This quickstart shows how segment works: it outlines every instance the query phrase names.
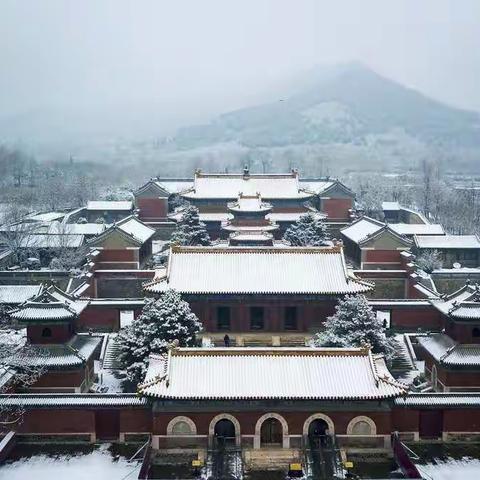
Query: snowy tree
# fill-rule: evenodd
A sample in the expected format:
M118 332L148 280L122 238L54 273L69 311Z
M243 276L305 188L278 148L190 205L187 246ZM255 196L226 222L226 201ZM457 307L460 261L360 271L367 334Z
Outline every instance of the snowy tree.
M178 223L171 237L171 242L181 245L185 245L196 246L200 245L205 246L211 243L209 235L203 222L200 222L198 209L191 205L187 205L182 211L182 218Z
M350 295L339 301L336 307L336 312L331 316L326 319L324 331L316 334L314 340L315 346L340 347L360 347L367 344L370 345L374 353L384 353L387 357L391 357L393 353L393 344L391 339L386 336L381 319L377 318L375 313L368 303L366 297L362 295Z
M443 264L439 252L435 250L427 250L416 257L415 262L418 267L428 273L430 273L435 270L442 268Z
M308 213L299 217L299 220L290 226L286 231L284 235L283 240L289 243L293 246L325 246L329 238L326 225L322 218L318 217L312 213Z
M148 364L148 358L151 353L162 353L167 351L168 347L174 340L178 340L180 346L191 346L195 344L195 336L201 329L201 324L195 314L191 312L189 304L181 298L180 294L173 290L168 290L158 299L147 299L141 315L119 334L118 339L121 353L119 357L127 372L127 376L130 381L137 383L143 380Z

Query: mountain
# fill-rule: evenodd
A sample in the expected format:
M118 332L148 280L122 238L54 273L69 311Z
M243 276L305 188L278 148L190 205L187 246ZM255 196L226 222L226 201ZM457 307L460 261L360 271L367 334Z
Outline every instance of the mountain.
M240 145L249 149L296 148L308 146L334 150L339 148L352 147L367 156L373 149L376 155L396 155L401 164L401 155L418 156L443 156L454 159L459 168L478 163L480 148L480 117L478 113L450 107L382 76L360 64L355 63L331 68L317 69L302 79L283 97L277 101L220 115L209 124L179 129L175 138L177 149L192 149L229 143Z

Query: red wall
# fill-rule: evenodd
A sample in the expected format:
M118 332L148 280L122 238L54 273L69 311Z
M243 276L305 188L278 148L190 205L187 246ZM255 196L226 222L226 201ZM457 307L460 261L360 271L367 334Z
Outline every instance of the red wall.
M168 211L168 198L137 198L136 201L137 208L140 210L139 214L140 220L164 219L167 217Z
M353 200L349 198L331 198L325 199L321 198L321 210L328 215L327 220L349 220L350 216L349 210L353 208Z
M27 336L30 341L35 344L41 344L64 343L68 341L72 337L73 333L73 328L71 324L61 324L55 324L51 325L47 324L37 325L27 325ZM52 335L49 337L43 337L42 333L45 328L50 328Z
M391 325L395 327L414 329L420 328L437 330L441 329L442 324L441 315L433 306L425 308L420 307L416 308L390 308L391 314Z
M77 319L76 324L78 330L83 330L90 329L106 331L118 331L120 327L120 308L114 308L96 307L89 305L80 315Z
M388 265L389 268L400 268L402 264L401 258L400 251L396 250L362 250L362 261L370 263L385 263L389 264L393 263L397 265Z
M283 331L284 315L285 306L297 306L297 331L306 331L310 328L312 324L318 324L322 322L329 316L333 314L336 301L332 300L305 300L282 298L276 300L249 299L235 300L216 301L200 300L187 300L190 305L192 310L202 322L205 331L210 332L217 332L217 306L229 306L231 309L231 326L230 331L235 332L252 332L250 329L250 313L249 308L252 306L262 306L265 308L264 315L264 324L265 328L262 330L253 330L253 332L274 332Z

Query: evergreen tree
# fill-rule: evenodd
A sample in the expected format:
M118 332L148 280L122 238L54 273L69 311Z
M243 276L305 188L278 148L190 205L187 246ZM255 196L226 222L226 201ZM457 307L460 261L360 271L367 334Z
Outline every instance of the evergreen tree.
M437 269L442 268L443 264L439 252L436 250L431 251L427 250L426 252L422 252L415 260L416 265L422 270L428 273L430 273Z
M321 246L326 245L329 238L326 225L322 218L319 218L312 213L308 213L299 217L299 220L290 226L286 231L284 235L283 240L289 243L293 246Z
M181 245L192 246L196 246L200 245L205 246L211 243L209 235L203 222L200 222L198 209L191 205L187 205L183 211L182 219L178 223L171 237L171 242Z
M326 319L324 331L316 334L314 340L315 346L338 347L360 347L367 344L370 345L374 353L383 353L388 357L393 356L393 341L386 336L382 322L376 315L364 295L349 295L339 301L336 307L336 312L331 316Z
M150 353L162 353L167 351L168 347L174 340L178 340L180 346L191 346L195 344L195 335L202 329L201 324L195 314L191 312L189 304L181 298L180 294L173 290L168 290L158 299L146 299L146 303L140 316L134 320L131 324L119 333L117 340L120 347L119 358L127 372L127 376L130 381L138 383L144 379Z

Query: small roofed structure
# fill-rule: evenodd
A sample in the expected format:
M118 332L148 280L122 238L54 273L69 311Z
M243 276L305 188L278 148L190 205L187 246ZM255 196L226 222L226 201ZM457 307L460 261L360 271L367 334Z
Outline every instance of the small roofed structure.
M139 269L151 255L152 251L152 238L156 231L142 222L136 217L132 215L114 224L101 234L88 242L88 246L100 251L100 254L96 260L97 265L101 268L106 269Z
M114 221L118 221L132 214L134 207L132 201L128 200L129 201L88 201L85 211L88 222L96 222L100 219L103 219L104 223L113 223Z
M273 237L272 232L279 228L275 222L266 218L266 216L273 208L271 204L262 201L260 193L252 196L248 196L240 193L237 200L226 205L234 218L222 222L222 229L230 233L229 240L231 245L273 245Z
M43 366L47 371L29 389L68 392L80 392L87 391L93 380L93 362L102 342L102 337L87 335L75 334L75 321L88 305L88 300L79 299L64 292L54 285L51 285L32 299L28 300L10 313L12 320L19 326L27 328L27 339L31 344L41 347L37 356L33 351L26 361L33 365Z
M468 284L450 295L446 295L430 300L431 304L442 314L443 332L419 339L419 343L424 352L426 372L435 390L448 391L462 390L466 388L480 390L480 286L476 284Z
M415 254L419 255L424 252L433 251L438 252L443 263L443 268L451 268L457 266L475 268L480 266L480 239L475 235L415 235L413 238L414 244L413 249Z
M342 229L340 233L345 246L345 251L348 257L352 260L362 269L397 269L402 267L402 258L400 253L409 249L412 244L409 240L392 229L389 225L369 217L363 216L347 227Z

